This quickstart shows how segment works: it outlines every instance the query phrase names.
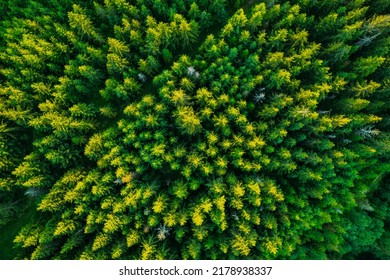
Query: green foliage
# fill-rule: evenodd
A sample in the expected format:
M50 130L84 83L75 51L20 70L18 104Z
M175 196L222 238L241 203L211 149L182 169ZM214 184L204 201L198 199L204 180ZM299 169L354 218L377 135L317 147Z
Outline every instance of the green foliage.
M379 258L388 258L390 203L388 195L389 145L389 18L387 1L311 1L199 1L66 1L60 5L54 0L39 2L12 1L0 5L9 14L0 24L0 226L16 219L20 213L17 209L18 198L34 204L38 212L15 237L15 245L25 253L21 257L39 259L320 259L356 258L368 252Z

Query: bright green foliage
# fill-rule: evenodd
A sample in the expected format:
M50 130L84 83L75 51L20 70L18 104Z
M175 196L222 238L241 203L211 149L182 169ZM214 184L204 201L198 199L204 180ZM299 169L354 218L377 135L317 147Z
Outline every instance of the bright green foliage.
M23 4L1 5L13 16L1 23L0 30L0 190L0 227L18 215L14 201L22 189L25 199L35 201L38 216L21 230L14 240L24 257L34 259L315 259L356 258L368 252L378 258L389 258L389 201L388 192L389 148L389 38L390 23L386 1L317 1L296 0L288 1L184 1L68 1L56 11L49 0L47 8L30 0L29 12L21 13ZM42 16L31 12L39 5Z

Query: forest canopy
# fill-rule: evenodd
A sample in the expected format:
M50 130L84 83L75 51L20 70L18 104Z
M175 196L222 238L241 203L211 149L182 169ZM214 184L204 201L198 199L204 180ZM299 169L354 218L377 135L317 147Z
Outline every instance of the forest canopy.
M389 136L390 48L390 2L386 0L293 0L289 1L193 0L71 0L8 0L0 3L2 14L0 21L0 219L1 259L325 259L390 258L390 140Z

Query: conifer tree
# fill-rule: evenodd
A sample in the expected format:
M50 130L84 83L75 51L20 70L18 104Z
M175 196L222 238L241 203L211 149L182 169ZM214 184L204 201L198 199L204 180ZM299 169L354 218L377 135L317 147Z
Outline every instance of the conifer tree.
M22 258L37 259L324 259L359 258L368 253L378 258L388 258L389 230L388 164L389 136L389 17L387 1L308 1L304 0L247 2L243 1L126 1L122 0L90 1L36 1L22 2L13 0L0 5L7 14L0 24L0 227L21 215L16 200L33 205L37 212L14 239Z

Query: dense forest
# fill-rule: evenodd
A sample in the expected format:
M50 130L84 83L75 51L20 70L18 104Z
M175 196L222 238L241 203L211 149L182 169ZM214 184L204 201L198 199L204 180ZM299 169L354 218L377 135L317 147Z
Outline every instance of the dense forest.
M390 259L390 109L390 0L293 0L287 1L193 0L0 0L0 259Z

